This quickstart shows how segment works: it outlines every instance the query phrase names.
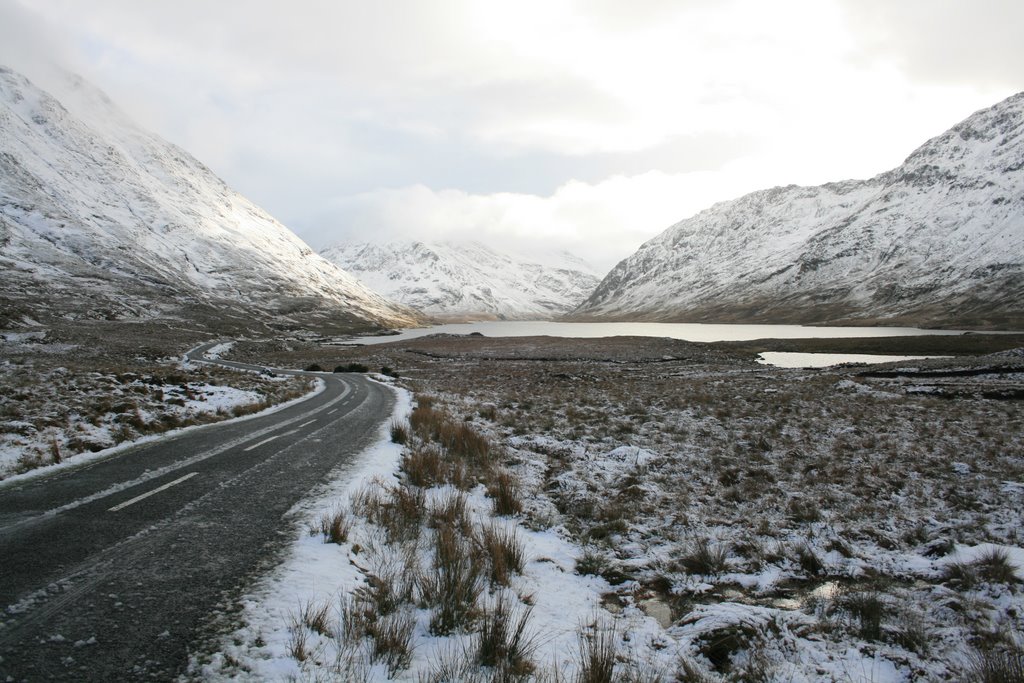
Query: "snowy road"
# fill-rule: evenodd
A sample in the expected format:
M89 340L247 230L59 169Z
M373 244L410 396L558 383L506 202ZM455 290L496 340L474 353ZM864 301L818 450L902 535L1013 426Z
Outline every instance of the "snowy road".
M217 617L229 617L233 599L252 577L275 563L293 533L288 511L339 466L366 447L376 437L381 421L390 415L395 396L383 386L356 375L323 375L326 389L308 399L266 415L191 430L45 477L0 486L0 604L5 607L0 624L0 680L118 680L144 678L168 679L181 673L188 657L215 630Z

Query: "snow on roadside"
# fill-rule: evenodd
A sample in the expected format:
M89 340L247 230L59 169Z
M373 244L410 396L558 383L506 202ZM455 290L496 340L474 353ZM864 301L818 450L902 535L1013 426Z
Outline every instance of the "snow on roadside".
M148 434L91 452L82 452L61 461L19 473L6 474L13 470L28 448L56 440L66 441L63 434L54 429L38 431L29 423L24 423L24 436L15 431L0 436L0 483L7 484L50 475L57 471L81 466L90 462L103 459L131 448L207 426L206 424L195 424L156 434ZM221 385L189 383L189 391L180 395L181 404L163 404L163 411L183 417L215 413L230 413L233 409L253 405L263 398L257 392ZM315 379L314 387L303 395L250 414L232 418L231 421L248 420L274 413L313 397L325 390L326 384L320 379ZM76 433L88 438L94 443L113 443L112 424L106 422L96 425L83 421L76 424ZM139 410L141 419L153 418L149 411ZM174 398L173 387L165 390L167 396Z
M216 360L221 358L229 353L235 345L235 341L230 341L217 344L206 351L204 355L207 360Z
M408 667L390 674L384 664L367 664L363 656L352 670L341 663L353 654L338 635L342 601L367 584L367 577L375 570L369 546L378 544L397 558L402 551L388 544L377 528L354 514L347 517L352 524L347 543L331 544L311 531L322 515L351 506L352 497L374 484L388 486L398 482L403 447L391 442L388 422L382 426L376 443L337 473L333 481L314 499L296 508L295 538L286 562L262 580L243 601L242 627L221 639L222 650L205 663L194 658L190 672L207 680L324 680L352 674L369 681L415 681L441 660L469 648L474 636L463 632L441 637L430 633L428 609L415 609L414 649ZM492 604L501 594L513 599L519 610L530 604L529 630L535 647L532 659L540 669L571 676L578 664L573 655L579 648L579 631L591 624L610 625L613 617L602 608L602 596L611 589L604 577L576 574L576 565L583 552L562 528L528 529L521 524L524 518L492 518L492 503L481 484L466 494L466 507L474 525L495 523L514 530L526 550L526 562L521 574L512 577L507 587L492 587L492 596L483 598L485 604ZM617 622L618 634L628 630L635 661L658 662L669 668L677 657L655 619L632 607ZM293 627L306 607L328 605L335 633L319 636L307 629L308 655L302 662L293 656ZM412 411L412 395L401 389L391 420L404 421ZM426 489L428 508L456 490L448 485ZM646 455L635 450L621 455L633 461Z
M395 479L403 446L391 442L389 432L390 420L382 423L376 442L357 457L335 472L326 487L314 497L302 502L289 512L295 516L294 541L286 561L257 584L252 593L242 600L244 626L224 640L224 650L204 665L193 660L192 667L206 680L233 680L240 676L257 680L286 680L301 674L299 663L289 655L289 623L303 605L329 598L335 603L361 583L362 575L353 562L351 544L339 545L326 543L318 536L311 536L307 529L325 512L329 512L372 479ZM405 420L412 411L412 395L404 389L396 389L398 397L391 416L391 420Z

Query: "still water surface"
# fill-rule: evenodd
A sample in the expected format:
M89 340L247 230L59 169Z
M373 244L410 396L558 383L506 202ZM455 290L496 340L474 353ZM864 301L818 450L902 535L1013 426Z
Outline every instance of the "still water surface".
M767 365L784 368L814 368L827 367L847 363L856 363L873 364L934 358L943 358L943 356L909 356L866 354L803 353L797 352L761 352L758 357L758 362Z
M854 337L882 337L924 335L958 335L964 332L952 330L930 330L896 327L820 327L787 325L597 322L568 323L541 321L488 321L474 323L452 324L404 330L399 335L357 338L358 342L364 344L383 343L442 333L463 335L477 332L488 337L552 336L570 338L592 338L618 336L636 336L665 337L697 342L744 341L767 338L786 339Z

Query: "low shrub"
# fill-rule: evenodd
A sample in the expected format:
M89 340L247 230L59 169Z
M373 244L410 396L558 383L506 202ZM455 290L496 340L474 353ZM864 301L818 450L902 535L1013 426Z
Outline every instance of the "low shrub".
M447 463L443 460L441 453L433 446L418 446L407 451L402 455L401 468L404 473L409 484L419 487L430 487L444 483L446 478Z
M816 502L809 500L795 498L790 500L788 507L789 516L793 521L801 523L811 523L819 521L821 518L820 510Z
M448 493L438 500L431 506L429 516L429 525L434 528L441 528L445 527L459 531L464 536L469 536L472 532L472 527L468 513L466 495L458 491Z
M796 548L796 559L798 564L803 571L810 575L816 575L822 573L825 567L823 563L819 557L810 546L806 544L802 544Z
M750 649L751 644L758 639L759 634L751 625L743 624L735 624L722 627L703 634L697 642L700 654L708 660L716 672L722 674L739 672L733 671L734 659L739 653ZM759 678L737 678L744 681L760 680ZM731 676L728 680L733 680Z
M978 576L974 566L968 563L954 561L945 565L942 575L942 580L962 590L968 590L974 586L978 580Z
M882 622L887 610L885 602L879 593L872 591L851 593L840 598L840 605L850 616L855 623L857 635L865 640L876 641L881 640L882 634Z
M426 509L426 499L423 490L398 485L388 486L375 482L368 487L361 489L352 498L353 511L385 529L390 542L413 540L419 536Z
M409 429L406 423L397 421L393 421L390 426L390 436L392 442L401 445L406 445L409 441Z
M601 553L589 549L580 557L575 560L575 572L580 575L589 575L598 576L602 575L608 566L609 562L607 557Z
M966 676L962 679L963 683L1024 683L1024 648L1014 644L1006 647L979 650L972 658L970 666Z
M370 661L384 663L388 671L388 677L393 678L398 672L408 668L411 661L413 646L413 634L416 622L414 614L409 610L403 610L377 618L368 625L367 632L373 642Z
M491 455L491 445L487 438L481 435L470 426L464 423L457 423L446 421L440 425L435 438L452 456L464 459L476 465L486 465Z
M289 655L299 662L303 662L309 657L310 653L308 649L308 632L305 626L300 619L294 618L289 627L289 639L287 647Z
M364 373L369 372L369 367L364 364L353 362L350 363L336 366L333 371L335 373Z
M1020 582L1013 565L1010 561L1008 553L1000 548L990 548L977 557L973 563L978 575L983 579L992 583L1009 584Z
M332 637L332 631L330 623L330 602L325 602L320 604L310 601L303 606L301 610L301 620L303 624L311 630L321 635Z

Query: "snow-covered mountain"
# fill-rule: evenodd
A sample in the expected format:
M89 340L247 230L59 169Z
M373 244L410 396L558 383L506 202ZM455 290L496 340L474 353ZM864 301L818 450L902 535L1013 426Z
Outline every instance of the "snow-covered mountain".
M810 323L863 321L934 326L1024 327L1024 96L1024 92L975 114L916 150L900 167L867 180L838 182L816 187L778 187L720 203L667 229L617 265L573 315L582 318L690 321Z
M573 309L593 290L601 278L587 263L565 252L551 252L533 258L521 257L497 251L477 242L450 242L393 241L386 243L340 244L320 251L324 257L355 275L369 287L395 300L438 318L453 320L506 319L544 319L559 316Z
M321 257L279 222L230 188L191 155L136 126L99 91L75 76L63 75L59 81L59 100L11 69L0 69L0 328L30 317L139 319L167 315L192 316L202 309L210 320L222 315L268 321L285 326L318 323L365 326L413 324L421 318L415 312L382 298Z

